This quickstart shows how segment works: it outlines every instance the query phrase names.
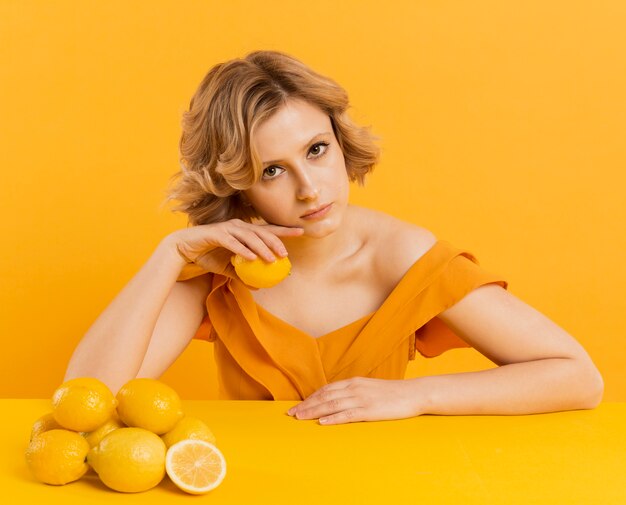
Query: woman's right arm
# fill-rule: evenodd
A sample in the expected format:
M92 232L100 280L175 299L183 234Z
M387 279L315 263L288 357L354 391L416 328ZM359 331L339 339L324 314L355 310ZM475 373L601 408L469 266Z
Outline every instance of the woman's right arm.
M272 225L254 225L236 219L215 224L195 226L175 232L165 237L148 260L92 325L79 343L69 361L64 380L86 376L99 378L116 394L123 384L139 375L157 378L181 353L194 335L204 315L204 304L209 288L207 275L181 282L176 282L187 257L207 271L230 276L236 275L229 259L235 252L252 259L258 254L269 261L275 258L273 252L279 254L284 247L278 236L297 236L303 232L302 228L290 228Z
M185 263L184 259L179 255L168 236L161 242L148 260L103 312L88 330L76 348L69 362L64 380L83 376L95 377L103 381L115 394L124 383L135 377L140 369L159 315ZM185 286L180 288L181 294L192 287Z

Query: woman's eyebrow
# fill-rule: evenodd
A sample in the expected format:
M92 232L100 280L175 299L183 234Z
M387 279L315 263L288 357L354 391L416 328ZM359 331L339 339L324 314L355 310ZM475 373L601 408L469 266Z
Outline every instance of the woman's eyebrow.
M304 150L318 137L324 135L328 135L331 133L329 132L321 132L323 133L319 133L314 136L303 146L302 150ZM279 162L283 160L270 160L272 161L267 161L263 162L263 165L266 165Z

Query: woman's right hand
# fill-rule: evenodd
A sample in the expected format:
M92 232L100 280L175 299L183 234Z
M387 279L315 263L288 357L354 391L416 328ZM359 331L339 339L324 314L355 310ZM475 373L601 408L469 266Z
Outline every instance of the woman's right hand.
M304 228L293 228L269 224L251 224L236 218L223 222L194 226L173 232L167 238L171 240L182 258L189 263L194 263L207 271L236 278L237 276L230 260L234 254L238 254L247 259L253 260L258 256L268 262L287 256L287 252L279 236L291 237L300 236L304 232Z

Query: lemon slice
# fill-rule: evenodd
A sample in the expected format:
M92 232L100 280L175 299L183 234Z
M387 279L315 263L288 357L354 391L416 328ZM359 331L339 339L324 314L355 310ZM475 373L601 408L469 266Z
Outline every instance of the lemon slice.
M231 263L234 267L237 274L242 281L249 286L257 288L268 288L277 284L286 278L290 274L291 268L291 264L288 257L279 258L272 262L265 262L262 258L258 257L253 260L249 260L235 253L231 258Z
M220 450L213 444L202 440L192 439L186 439L172 445L167 451L165 464L167 474L177 487L190 494L204 494L220 485L226 474L226 461Z

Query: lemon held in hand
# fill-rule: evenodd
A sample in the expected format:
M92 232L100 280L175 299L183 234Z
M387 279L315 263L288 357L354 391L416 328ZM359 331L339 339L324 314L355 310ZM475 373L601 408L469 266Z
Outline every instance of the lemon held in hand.
M94 447L88 453L88 462L93 468L103 483L110 488L122 492L142 492L157 486L165 475L165 468L166 446L159 436L147 430L140 428L126 428L115 429L107 435Z
M60 429L51 429L33 437L28 446L25 453L27 464L34 477L45 483L55 485L63 485L80 479L87 471L89 466L84 462L89 450L89 443L79 434L70 430Z
M116 402L115 398L107 386L98 379L90 377L83 377L69 380L65 382L55 390L52 397L53 415L55 420L65 429L80 432L91 432L115 415Z
M118 392L116 398L118 402L117 410L120 420L128 426L143 428L160 435L172 430L177 423L183 416L181 399L174 389L157 379L145 378L138 378L128 381Z
M254 260L249 260L237 254L232 256L230 261L239 277L246 285L258 288L268 288L277 284L286 278L290 274L291 268L291 264L288 257L279 258L272 262L265 262L262 258L257 256Z

